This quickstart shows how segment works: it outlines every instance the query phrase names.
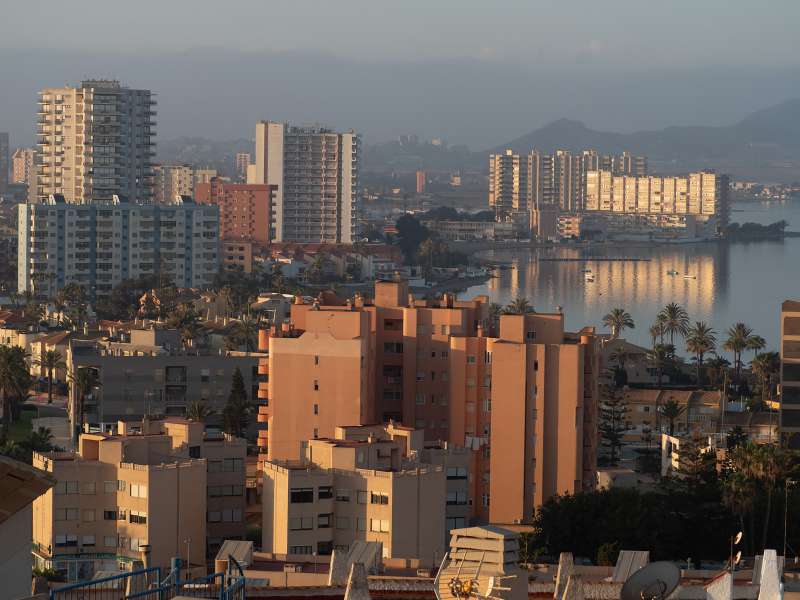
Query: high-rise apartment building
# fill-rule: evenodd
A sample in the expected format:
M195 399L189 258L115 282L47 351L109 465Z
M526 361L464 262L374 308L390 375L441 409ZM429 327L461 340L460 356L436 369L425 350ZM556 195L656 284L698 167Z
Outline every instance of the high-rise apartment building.
M146 203L152 200L152 161L155 143L154 100L149 90L127 88L112 80L86 80L77 87L47 88L39 93L37 162L37 198L42 201L55 194L62 195L67 203L83 203L95 200L109 201L116 195L134 203Z
M17 148L12 155L12 183L17 183L29 185L35 185L35 157L36 151L31 148Z
M426 192L427 176L426 171L416 171L416 194L423 194Z
M240 240L252 242L261 245L268 245L272 239L271 224L271 205L277 190L275 186L230 183L215 177L208 183L199 183L196 187L196 201L201 204L212 204L219 207L221 240L226 241Z
M361 159L361 137L354 133L337 133L329 129L318 127L301 127L280 123L261 121L256 126L255 183L277 186L272 211L274 240L278 242L323 243L352 243L358 240L358 223L360 208L359 171Z
M647 157L633 156L626 152L621 155L599 155L595 150L588 150L578 153L562 150L549 154L534 150L526 155L515 154L511 149L502 154L490 155L489 178L489 205L501 214L517 211L535 210L544 205L554 205L564 212L580 212L585 209L586 175L591 170L606 168L616 174L625 175L647 174Z
M10 150L9 143L9 134L6 132L0 132L0 193L4 193L7 191L9 180L9 154Z
M781 414L780 429L782 440L794 449L800 448L800 301L794 300L785 300L781 307L781 345L780 349L781 365L780 381L781 387Z
M18 211L18 289L51 297L68 283L82 284L91 297L107 295L121 280L153 275L168 277L177 287L207 287L219 268L219 209L215 206L195 204L190 198L177 199L168 204L131 204L116 196L112 201L78 205L65 202L63 196L53 194L43 203L20 205Z
M158 203L167 203L171 202L178 196L193 196L195 192L195 174L192 165L153 165L154 175L153 202Z
M472 477L473 516L494 522L531 521L534 508L556 493L572 493L594 487L596 463L599 360L594 332L590 327L576 333L564 332L564 314L506 315L494 324L489 317L487 297L458 302L450 293L435 301L413 299L405 282L376 282L374 302L365 302L360 296L340 306L311 305L299 301L292 306L291 327L261 340L268 345L269 357L258 369L269 381L259 386L259 421L265 428L258 434L262 460L296 460L305 440L332 436L337 425L393 421L424 431L426 440L444 440L473 450Z
M702 216L714 221L717 227L727 226L729 215L729 177L711 172L698 172L683 176L635 176L615 175L609 171L598 170L587 172L586 197L585 211L596 211L633 214L666 214Z
M236 171L241 181L247 181L247 171L252 161L251 153L237 153L235 157L235 165Z
M188 558L192 565L205 566L207 557L213 556L224 539L244 539L246 440L223 435L204 435L202 424L176 419L153 421L146 419L138 423L120 421L114 434L81 434L78 452L34 453L34 465L56 479L55 487L33 502L33 554L37 567L55 570L68 581L90 579L99 571L135 570L145 563L168 570L172 557Z

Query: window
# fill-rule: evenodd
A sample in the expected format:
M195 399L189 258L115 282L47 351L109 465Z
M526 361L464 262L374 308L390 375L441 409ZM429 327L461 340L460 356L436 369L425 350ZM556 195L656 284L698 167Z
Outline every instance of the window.
M77 521L79 516L79 510L76 508L66 508L64 509L55 509L54 514L54 519L57 521Z
M467 496L465 491L456 491L454 492L447 492L446 505L467 505Z
M78 544L78 536L73 534L69 534L65 535L55 535L55 545L58 546L76 547Z
M370 531L375 532L388 533L390 530L389 524L389 520L375 519L370 519Z
M85 546L95 546L96 541L95 540L95 536L93 535L84 535L82 538L82 545Z
M475 364L476 362L476 356L474 355L468 355L467 358L467 364Z
M467 467L447 467L446 472L446 478L449 480L463 480L467 479Z
M319 365L320 357L317 355L315 355L314 359L314 363L315 365Z
M360 489L357 493L357 500L358 504L367 504L367 498L368 496L366 491L362 491Z
M314 492L313 488L292 488L290 491L290 503L313 503L314 499Z
M467 378L466 384L468 388L474 388L476 385L475 379L473 378Z
M87 522L94 522L95 520L95 510L93 509L86 509L82 511L82 521Z
M425 394L422 392L417 392L416 395L416 404L419 405L424 405L425 403Z
M346 489L340 489L336 491L336 502L350 502L350 490Z
M55 490L55 494L59 495L78 494L78 481L60 481L56 483Z
M416 375L416 380L419 381L424 381L425 379L425 372L421 371L418 371Z
M288 522L289 524L289 529L292 531L313 530L313 517L291 517Z
M441 380L444 382L448 381L449 377L448 372L446 371L442 371L441 374Z
M350 519L347 517L336 517L336 530L350 530Z
M218 497L243 496L243 486L239 485L222 485L218 486L208 486L208 497Z
M319 389L319 381L315 379L313 383L313 389L316 391L320 390Z
M466 521L464 517L457 517L453 518L446 518L446 527L448 531L452 529L461 528L466 527Z
M126 482L121 480L117 481L117 487L118 491L125 491L126 489Z
M143 484L134 484L132 483L129 488L131 497L143 498L147 498L147 486Z
M490 495L488 494L483 494L482 497L482 506L485 507L489 507L490 505Z
M366 530L366 519L358 516L357 521L357 530L361 532L367 531Z
M370 503L375 504L388 505L389 501L388 494L382 493L371 492L370 497Z
M536 334L535 330L530 330L526 332L526 340L531 341L535 340L536 338Z
M399 342L384 342L384 353L393 354L403 354L403 343Z
M483 403L483 411L486 412L491 412L491 400L490 398L486 398Z
M131 510L129 517L129 522L133 524L147 524L147 514L144 512Z
M491 388L492 383L492 379L491 375L488 375L484 377L484 387Z
M444 359L445 359L449 357L449 351L447 350L442 350L441 353L441 358Z
M117 481L104 481L104 493L116 493L117 489Z
M492 362L492 352L488 351L487 350L484 354L484 360L485 364L491 364Z
M419 429L423 429L425 427L426 423L424 419L416 419L415 422L415 428Z
M329 499L333 497L333 492L331 486L320 486L318 489L318 499L322 500L323 499Z
M319 413L319 406L318 404L314 404L313 407L313 413L314 415L318 415Z
M436 373L435 371L431 371L430 374L431 381L435 381L436 379Z
M317 528L331 528L332 514L327 513L325 514L319 514L317 520Z
M104 520L117 520L118 516L118 512L115 510L107 510L103 511L103 516Z
M92 495L96 493L96 482L82 482L80 485L80 494L85 495Z
M289 546L289 554L300 555L311 555L313 551L312 546L308 545L300 545L296 546Z
M118 543L117 538L116 536L105 536L104 539L104 546L110 548L116 548Z
M221 513L218 511L208 511L207 516L207 522L212 522L212 523L221 521Z
M118 509L117 514L117 519L121 521L126 521L127 519L127 510L125 509Z

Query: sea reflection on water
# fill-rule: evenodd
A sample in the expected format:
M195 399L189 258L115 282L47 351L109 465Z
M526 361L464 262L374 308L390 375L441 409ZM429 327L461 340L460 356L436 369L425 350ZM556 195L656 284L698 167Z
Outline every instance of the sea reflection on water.
M637 245L619 245L612 247L537 249L530 251L495 251L484 255L509 266L486 284L470 288L462 297L488 294L494 302L505 304L518 296L528 297L539 311L553 311L558 306L563 306L570 329L592 324L602 330L601 319L612 307L624 307L631 313L637 326L635 330L624 334L631 341L650 346L648 330L661 306L674 301L686 307L692 320L708 321L720 334L736 321L745 321L767 340L770 348L776 348L779 332L779 305L785 298L800 298L800 237L782 240L744 243L711 243L657 246ZM789 221L791 230L800 230L800 203L783 203L776 205L741 205L733 207L732 220L767 223L781 219ZM594 281L587 281L585 270L590 270ZM580 261L551 260L584 258ZM677 271L678 275L669 275L668 271Z

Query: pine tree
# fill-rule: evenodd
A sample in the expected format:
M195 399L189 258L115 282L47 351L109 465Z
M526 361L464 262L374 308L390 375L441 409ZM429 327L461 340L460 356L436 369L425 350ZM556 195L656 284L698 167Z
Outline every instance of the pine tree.
M237 366L232 378L231 390L226 404L223 411L223 415L226 433L241 437L247 426L247 421L251 408L245 387L243 376L239 368Z
M620 456L625 432L630 430L626 420L628 409L623 393L619 390L606 388L600 411L600 421L599 428L603 446L609 449L608 461L610 465L617 465Z

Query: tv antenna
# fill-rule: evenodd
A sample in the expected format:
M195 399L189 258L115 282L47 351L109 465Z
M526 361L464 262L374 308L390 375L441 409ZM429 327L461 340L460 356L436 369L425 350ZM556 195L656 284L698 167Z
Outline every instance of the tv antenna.
M623 586L620 596L620 600L665 600L678 586L681 574L680 569L671 562L659 561L650 564L642 568L629 577Z

